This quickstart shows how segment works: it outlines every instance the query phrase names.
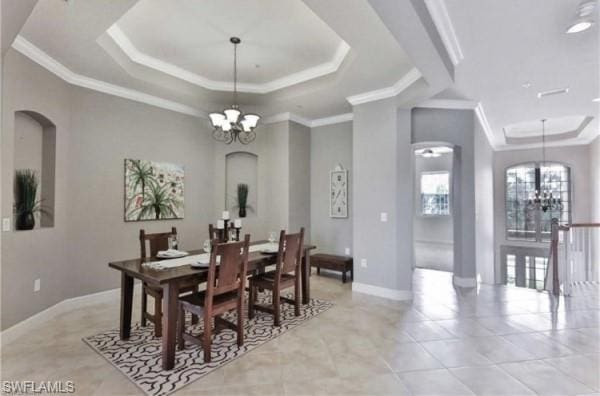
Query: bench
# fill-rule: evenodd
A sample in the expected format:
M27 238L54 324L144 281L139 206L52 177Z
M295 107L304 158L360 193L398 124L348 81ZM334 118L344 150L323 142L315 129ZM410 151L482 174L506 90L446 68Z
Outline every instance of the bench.
M342 272L342 279L343 283L346 283L346 275L349 270L350 272L350 278L353 282L353 257L342 256L327 254L318 253L310 256L311 267L317 267L317 274L320 275L321 268L334 271Z

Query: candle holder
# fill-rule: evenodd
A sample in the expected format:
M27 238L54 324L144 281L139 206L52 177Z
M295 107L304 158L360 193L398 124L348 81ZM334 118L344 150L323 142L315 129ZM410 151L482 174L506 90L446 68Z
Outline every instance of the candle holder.
M236 239L239 243L240 239L240 235L241 227L234 227L235 229Z
M228 232L229 228L228 223L229 225L229 220L227 219L223 219L224 223L223 234L222 242L226 243L227 242L229 241L229 237Z

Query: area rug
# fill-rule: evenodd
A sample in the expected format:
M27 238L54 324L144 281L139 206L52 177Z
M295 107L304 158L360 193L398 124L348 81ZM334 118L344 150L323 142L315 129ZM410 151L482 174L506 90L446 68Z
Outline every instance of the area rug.
M174 370L164 371L161 365L161 339L154 337L154 330L152 326L142 327L138 324L132 325L130 340L120 341L118 328L95 335L83 338L82 340L117 368L142 390L145 394L154 396L170 394L195 381L224 365L233 361L244 354L270 341L289 330L298 326L333 306L330 302L315 299L311 299L309 304L301 306L301 316L295 317L293 306L282 303L282 322L280 327L273 326L273 316L259 311L252 320L246 320L244 344L241 348L237 346L235 332L227 329L213 336L212 353L212 361L206 365L203 361L203 353L200 347L187 343L185 350L177 350ZM259 303L270 300L270 295L259 293ZM202 333L202 321L193 328L193 334ZM235 323L236 314L231 312L223 317ZM191 319L188 315L186 327L189 331L191 324Z

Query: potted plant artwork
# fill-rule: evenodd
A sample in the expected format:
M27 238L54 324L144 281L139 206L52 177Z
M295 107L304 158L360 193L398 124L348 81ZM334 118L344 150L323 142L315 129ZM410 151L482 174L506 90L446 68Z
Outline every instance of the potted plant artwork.
M44 212L41 200L37 198L37 193L39 185L38 177L35 171L30 169L16 170L15 181L15 197L16 219L16 230L32 230L35 226L35 218L36 214Z
M237 185L237 197L239 212L239 217L242 218L246 217L248 205L247 206L248 192L248 185L243 183L241 183Z

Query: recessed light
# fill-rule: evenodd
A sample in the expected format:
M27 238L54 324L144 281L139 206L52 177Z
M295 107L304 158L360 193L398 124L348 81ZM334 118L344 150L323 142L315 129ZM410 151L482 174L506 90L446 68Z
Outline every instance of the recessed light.
M537 95L537 97L540 98L547 96L562 94L570 92L568 87L565 88L556 89L540 92Z
M594 22L593 17L593 13L595 6L595 0L583 0L580 4L577 11L577 17L572 23L568 25L566 32L568 34L578 33L586 30L593 26Z
M578 33L584 31L588 29L593 26L593 21L589 19L580 19L582 20L578 20L572 24L567 28L566 33L570 34L574 33Z

